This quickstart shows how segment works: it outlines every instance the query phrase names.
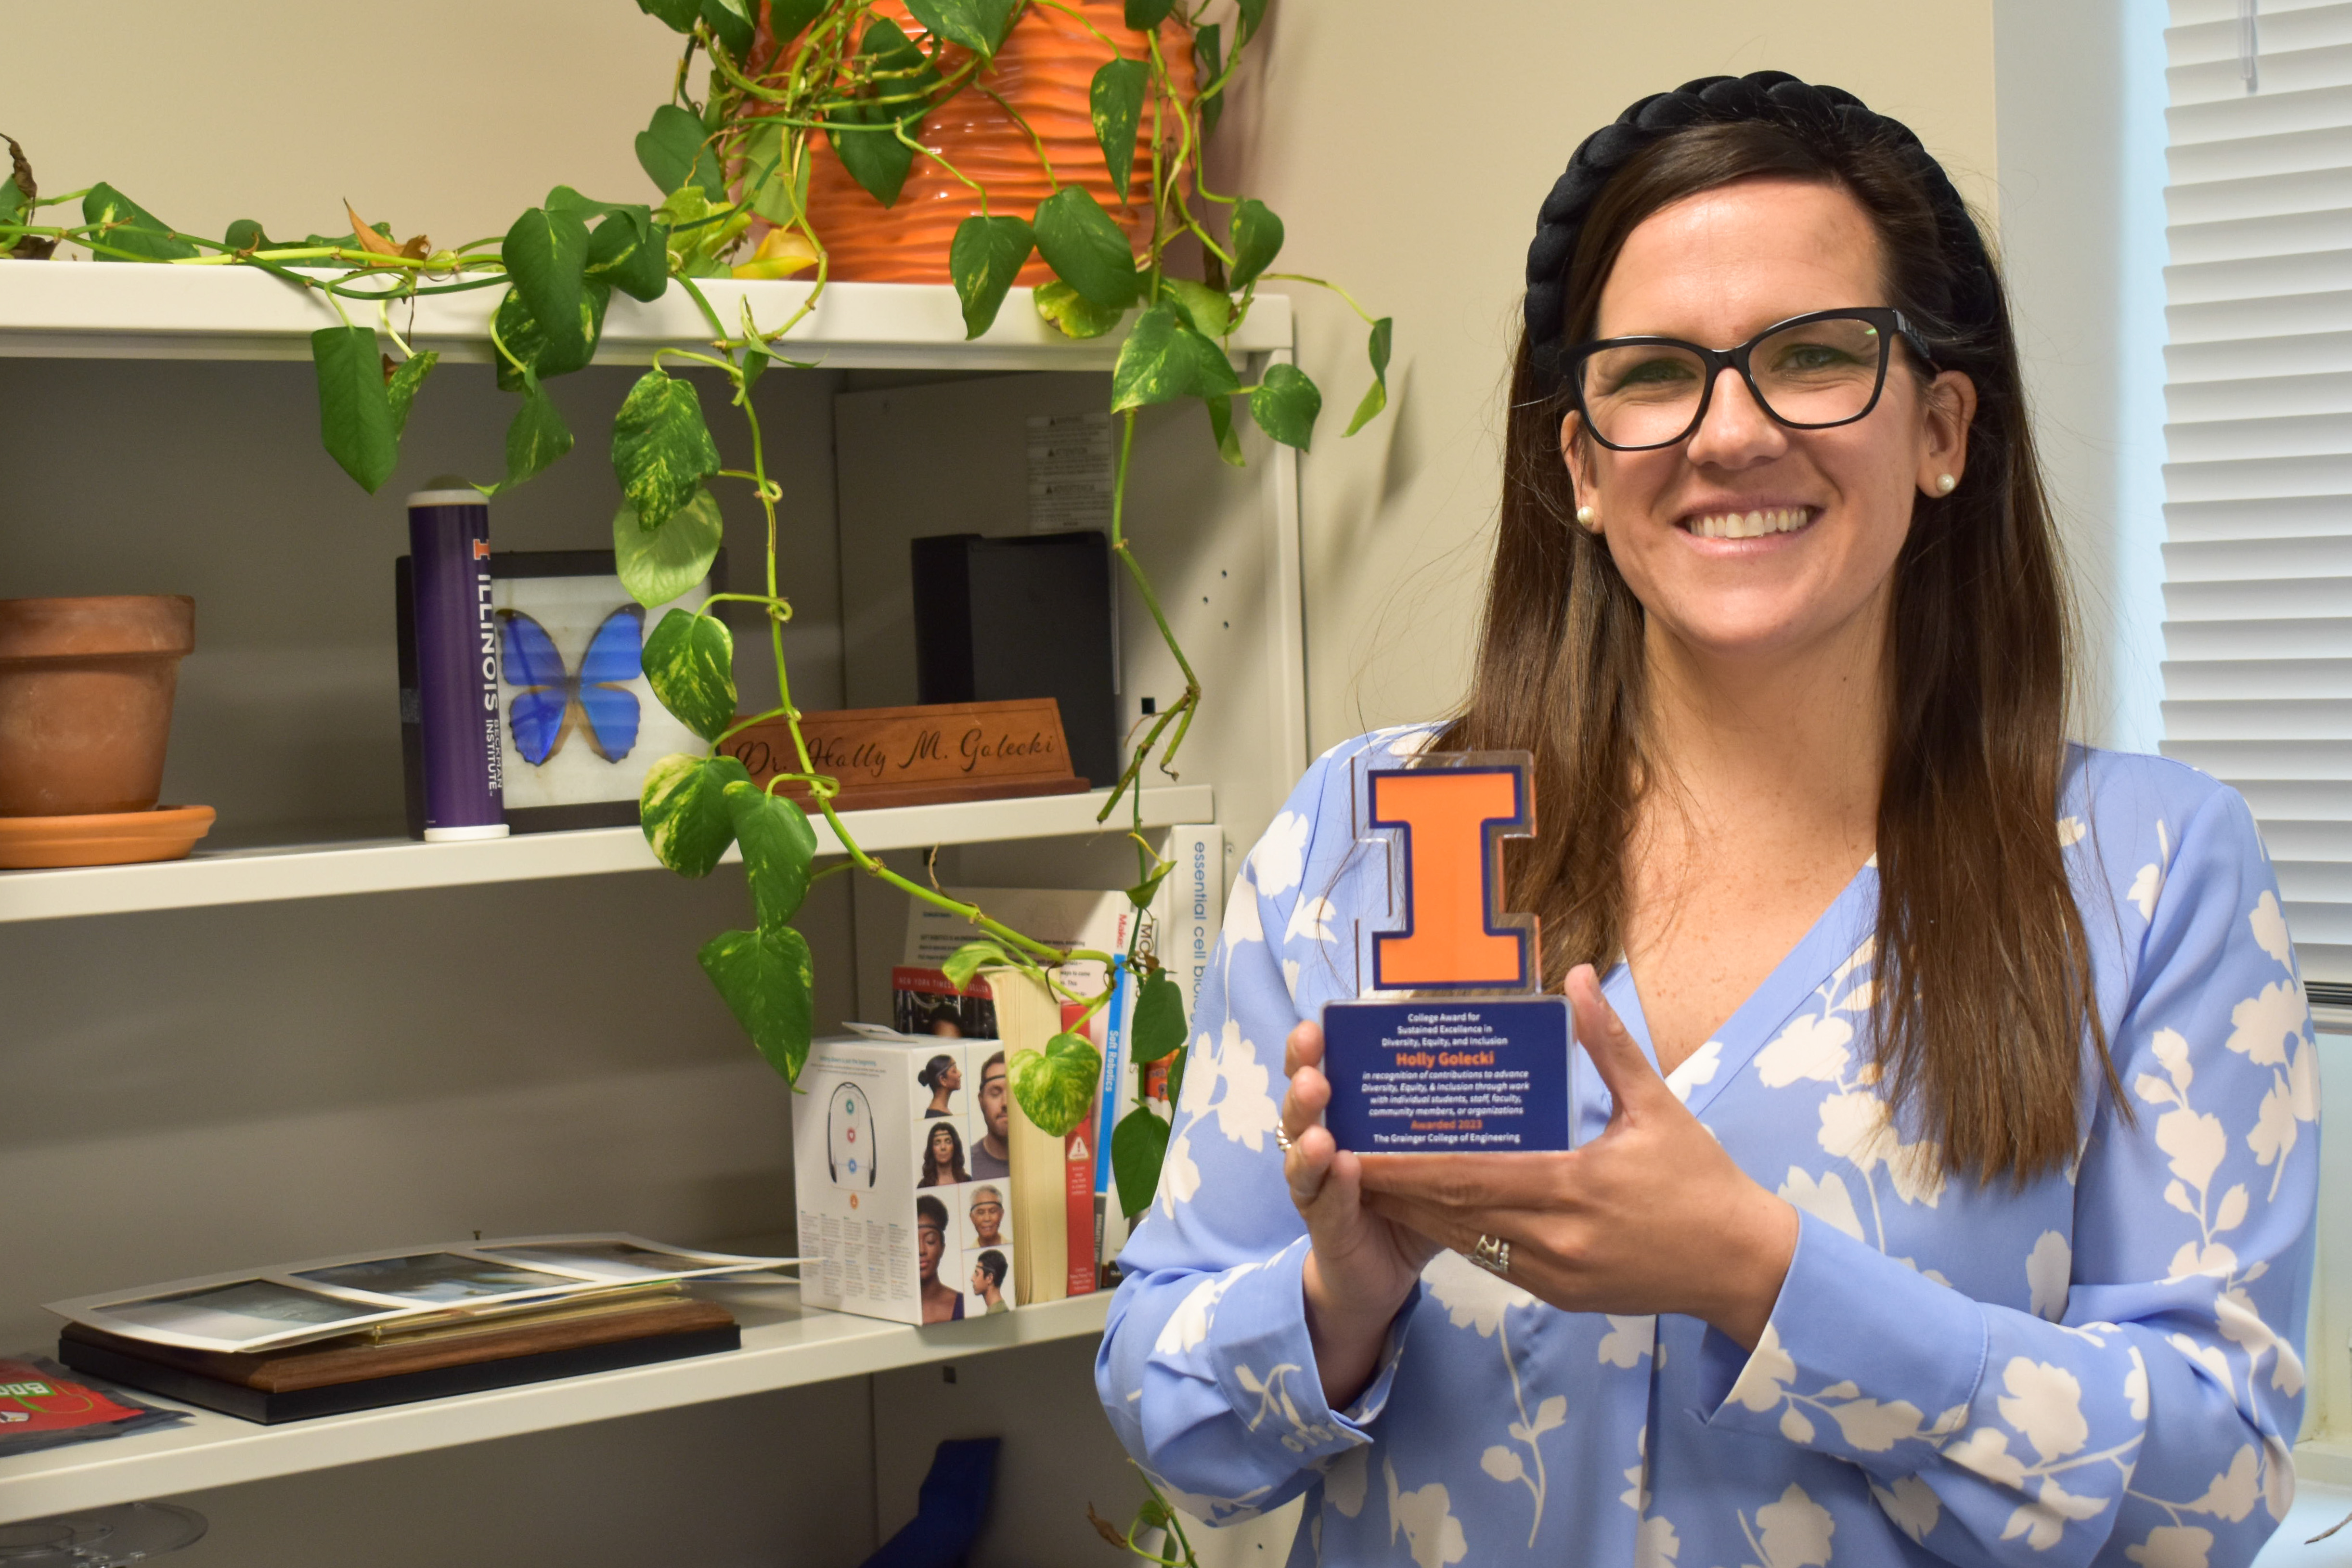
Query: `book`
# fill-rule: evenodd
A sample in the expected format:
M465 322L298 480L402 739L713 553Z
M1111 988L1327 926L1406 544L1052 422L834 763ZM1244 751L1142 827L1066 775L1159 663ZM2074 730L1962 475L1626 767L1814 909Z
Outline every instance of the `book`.
M1098 1285L1095 1258L1094 1110L1068 1134L1057 1136L1034 1124L1021 1108L1016 1097L1010 1096L1011 1205L1015 1272L1020 1283L1020 1306L1089 1293ZM1018 973L998 972L992 984L1002 1046L1008 1057L1022 1049L1045 1050L1048 1041L1073 1023L1078 1005L1062 1004L1034 980Z
M424 490L408 498L411 557L408 584L424 801L422 836L426 841L504 837L508 831L503 814L497 637L492 616L488 508L479 492L466 490Z
M1180 989L1189 1037L1197 1037L1198 1000L1222 923L1224 889L1223 830L1213 823L1171 826L1167 855L1173 865L1148 911L1147 946ZM1106 1032L1104 1072L1096 1124L1100 1131L1095 1179L1098 1211L1097 1252L1099 1264L1111 1265L1129 1237L1131 1222L1124 1211L1115 1179L1113 1142L1118 1123L1139 1106L1165 1121L1173 1118L1168 1094L1168 1060L1139 1065L1132 1060L1130 1032L1141 975L1122 967Z

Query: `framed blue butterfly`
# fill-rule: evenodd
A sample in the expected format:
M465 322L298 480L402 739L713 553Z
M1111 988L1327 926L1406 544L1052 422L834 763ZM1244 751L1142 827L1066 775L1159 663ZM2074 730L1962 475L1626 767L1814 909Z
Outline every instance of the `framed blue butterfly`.
M640 678L645 610L631 603L612 611L597 627L576 670L569 667L543 626L526 611L499 609L505 683L517 689L509 709L509 734L525 762L541 766L560 750L575 728L583 731L592 750L605 762L618 762L635 749L642 719L639 698L626 686Z

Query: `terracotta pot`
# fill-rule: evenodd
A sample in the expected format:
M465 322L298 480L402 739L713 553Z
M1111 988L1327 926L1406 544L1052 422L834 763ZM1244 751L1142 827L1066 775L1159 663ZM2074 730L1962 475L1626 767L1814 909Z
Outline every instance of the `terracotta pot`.
M982 80L1022 115L1042 141L1060 181L1085 186L1126 229L1139 250L1150 233L1150 110L1146 103L1125 208L1113 188L1091 119L1090 82L1108 57L1100 40L1063 12L1034 6L1025 11ZM931 158L918 156L896 205L886 209L847 174L823 133L813 134L809 217L830 255L830 277L848 281L949 283L949 252L957 226L981 210L978 197ZM926 118L918 137L988 190L993 213L1028 217L1052 192L1029 136L990 98L968 87ZM1148 58L1145 35L1125 26L1123 0L1074 0L1074 7L1131 58ZM1197 88L1191 31L1172 19L1160 27L1160 43L1181 100L1190 106ZM920 29L898 0L880 0L871 10L913 34ZM1054 276L1034 256L1016 279L1023 286L1041 286ZM963 50L950 48L949 60L963 58Z
M56 816L152 810L159 800L179 659L194 648L194 600L178 595L0 600L0 816Z

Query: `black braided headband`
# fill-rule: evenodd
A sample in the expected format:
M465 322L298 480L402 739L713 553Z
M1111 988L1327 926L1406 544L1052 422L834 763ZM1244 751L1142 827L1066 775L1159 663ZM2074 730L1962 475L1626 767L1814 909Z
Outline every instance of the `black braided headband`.
M1957 265L1950 328L1962 331L1991 323L2000 310L1999 291L1980 234L1946 172L1906 125L1873 112L1853 94L1833 87L1808 84L1786 73L1766 70L1743 77L1703 78L1639 100L1581 142L1540 208L1537 231L1528 253L1524 317L1533 365L1544 391L1557 393L1562 375L1566 279L1587 216L1602 188L1633 157L1673 132L1696 125L1756 121L1783 125L1807 142L1846 147L1888 142L1912 164L1933 209L1944 245Z

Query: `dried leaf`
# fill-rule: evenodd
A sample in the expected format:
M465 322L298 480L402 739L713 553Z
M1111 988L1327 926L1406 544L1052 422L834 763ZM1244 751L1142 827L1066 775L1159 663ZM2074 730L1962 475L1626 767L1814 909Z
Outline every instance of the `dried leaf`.
M373 254L398 258L404 254L400 247L367 224L346 198L344 203L347 216L352 224L355 240L362 248Z

